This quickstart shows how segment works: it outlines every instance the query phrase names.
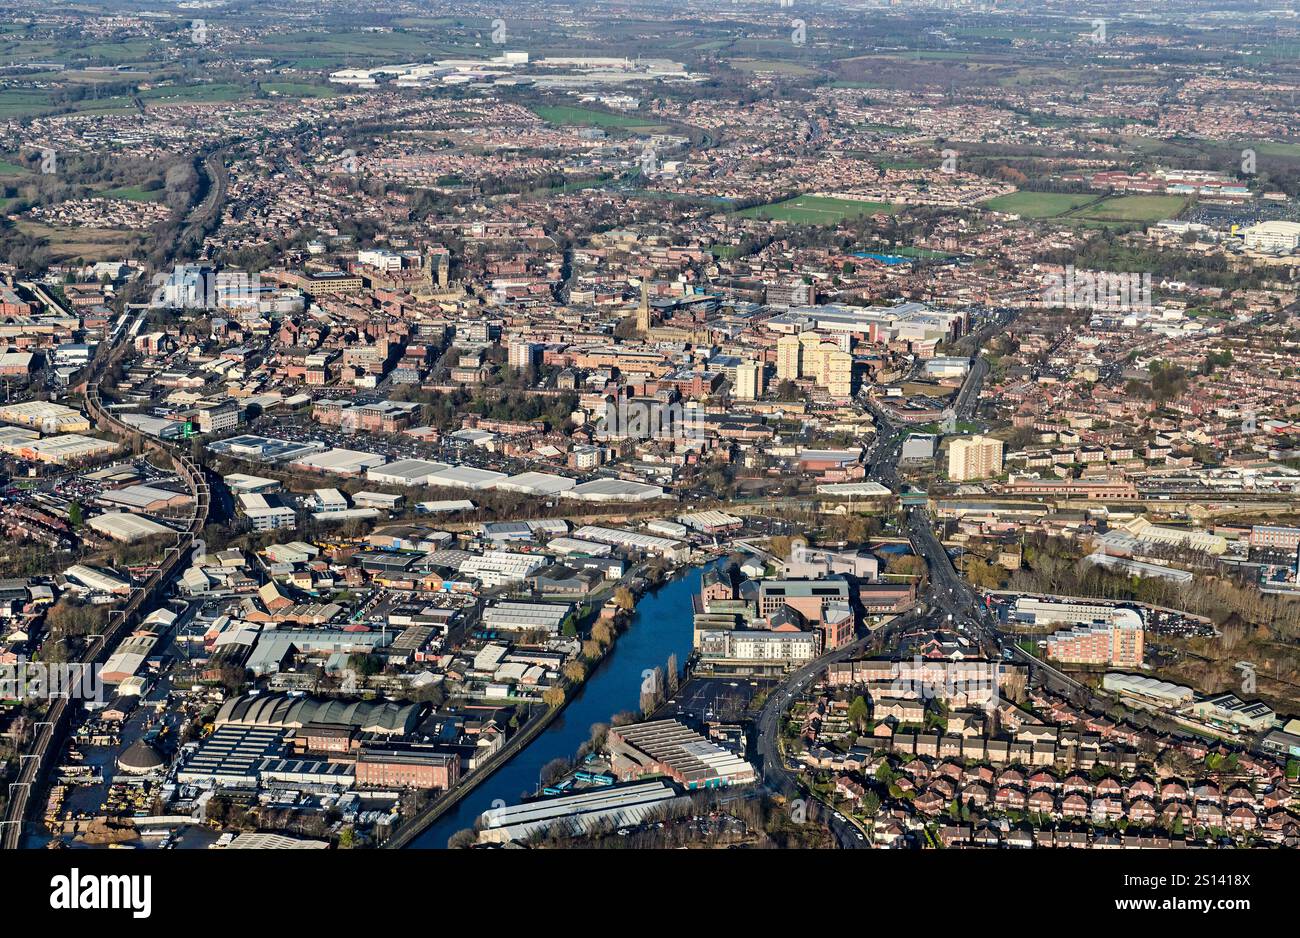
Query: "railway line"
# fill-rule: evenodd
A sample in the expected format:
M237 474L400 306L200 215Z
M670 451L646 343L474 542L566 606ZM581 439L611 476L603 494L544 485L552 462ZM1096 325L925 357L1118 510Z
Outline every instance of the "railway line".
M208 516L210 493L202 468L179 449L145 436L116 418L104 405L100 393L98 374L124 350L121 346L92 364L92 375L85 384L84 400L88 416L97 428L129 441L135 451L150 451L169 460L194 497L194 509L183 531L177 533L176 543L166 549L158 567L143 584L132 588L125 606L114 611L102 634L88 645L78 660L69 664L101 665L135 624L146 614L195 548ZM37 722L35 734L26 751L21 754L18 778L9 784L9 794L0 836L0 849L21 848L27 815L45 777L80 709L78 703L65 695L53 699L43 721Z

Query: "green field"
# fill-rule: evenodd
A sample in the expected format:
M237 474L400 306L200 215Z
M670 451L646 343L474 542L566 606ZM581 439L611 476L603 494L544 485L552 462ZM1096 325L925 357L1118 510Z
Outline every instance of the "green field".
M1176 217L1185 207L1186 201L1182 196L1159 195L1118 195L1102 198L1098 194L1078 193L1046 193L1022 191L985 202L983 206L987 210L1018 214L1025 218L1053 219L1089 227L1135 224L1150 224L1165 218Z
M896 211L895 207L885 203L812 196L798 196L781 202L748 208L737 213L740 217L765 219L806 224L836 224L847 219L881 212L892 213Z
M739 58L731 60L730 64L737 69L754 73L769 73L798 76L806 76L816 74L816 70L807 66L797 63L778 59L766 60Z
M30 171L25 166L4 160L0 160L0 177L24 175Z
M608 128L646 128L657 125L642 118L567 105L539 105L531 108L537 116L551 124L573 126L594 126Z
M1009 195L998 197L982 204L984 208L993 211L1016 214L1029 218L1048 218L1062 215L1096 199L1094 194L1048 193L1020 191Z
M140 98L154 105L182 104L212 102L225 102L237 100L248 94L249 88L227 83L213 83L207 84L159 86L140 92Z
M1094 206L1082 210L1067 217L1086 223L1101 224L1150 223L1177 216L1186 205L1186 199L1180 196L1158 195L1122 195L1111 197Z
M21 117L43 112L50 108L50 95L44 91L9 89L0 92L0 118Z
M261 89L268 93L287 97L308 98L323 98L332 97L338 94L337 90L331 86L285 81L283 82L260 82Z

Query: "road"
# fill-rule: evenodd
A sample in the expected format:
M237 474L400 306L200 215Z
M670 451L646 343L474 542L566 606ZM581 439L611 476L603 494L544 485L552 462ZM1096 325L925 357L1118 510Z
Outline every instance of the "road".
M772 689L756 720L756 745L765 786L789 799L802 796L796 775L785 766L779 747L781 721L790 703L813 683L829 665L856 657L872 643L884 640L889 634L928 618L940 620L975 643L990 660L999 660L1003 647L1011 647L1013 659L1031 665L1041 680L1054 689L1077 691L1080 685L1002 639L993 616L976 592L961 577L936 534L928 509L920 507L905 508L907 537L915 553L926 561L931 579L919 606L875 633L826 654L793 671ZM877 422L877 433L867 452L867 478L898 492L900 485L897 466L908 428L868 402ZM977 354L979 345L1007 324L1009 317L1001 317L974 334L975 360L952 405L958 419L968 420L973 416L983 382L989 370L987 362ZM834 809L825 806L825 820L840 848L855 849L869 846L857 827Z
M757 750L760 761L763 782L768 789L783 796L789 801L804 796L795 775L785 766L779 746L780 722L791 701L800 694L831 664L846 660L863 651L872 640L873 636L867 636L826 654L789 674L770 691L756 721ZM841 848L854 849L868 846L865 839L852 823L839 819L828 806L824 810L826 823Z

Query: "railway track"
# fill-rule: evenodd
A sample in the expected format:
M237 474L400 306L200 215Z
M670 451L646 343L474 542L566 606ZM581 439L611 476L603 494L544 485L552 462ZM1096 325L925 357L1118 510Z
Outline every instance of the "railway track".
M97 428L130 441L137 451L146 450L167 457L194 497L194 510L183 531L178 532L175 544L165 549L161 564L142 585L132 588L126 604L114 612L101 635L90 644L75 663L92 667L103 663L115 647L150 609L150 605L168 585L194 549L208 517L210 493L202 468L179 449L145 436L116 418L103 404L97 378L92 378L85 384L85 403L88 416ZM10 784L0 844L2 849L19 849L22 843L26 818L33 800L79 709L78 703L65 696L54 698L44 720L36 724L36 732L26 752L21 754L18 779ZM121 352L121 347L102 359L95 371L99 372Z

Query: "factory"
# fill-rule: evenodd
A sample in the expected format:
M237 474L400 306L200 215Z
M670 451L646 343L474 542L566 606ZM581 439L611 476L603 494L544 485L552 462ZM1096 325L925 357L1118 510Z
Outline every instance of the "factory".
M125 543L134 543L150 537L165 535L175 536L177 532L173 529L150 519L127 512L106 512L90 519L87 523L91 528L113 540Z
M671 809L688 805L690 801L678 793L671 783L664 780L654 780L629 785L600 788L571 795L563 795L517 805L494 808L482 814L479 820L479 842L501 844L526 841L551 834L581 836L603 829L636 825L660 816Z
M636 779L644 775L666 775L688 790L719 788L753 783L757 777L754 768L740 756L703 736L676 720L660 720L610 728L607 743L611 752L613 772L622 780Z

